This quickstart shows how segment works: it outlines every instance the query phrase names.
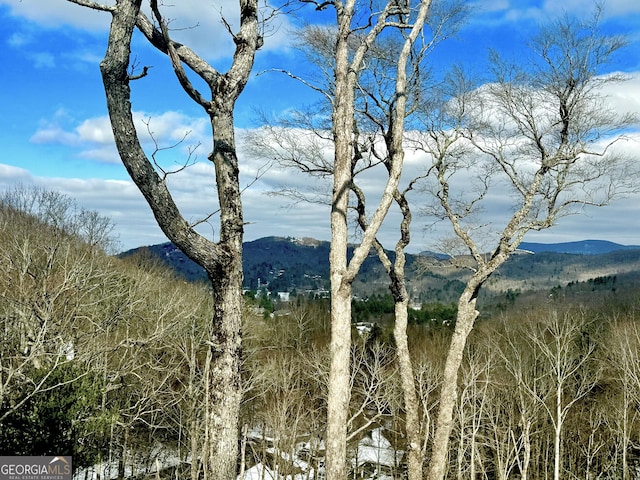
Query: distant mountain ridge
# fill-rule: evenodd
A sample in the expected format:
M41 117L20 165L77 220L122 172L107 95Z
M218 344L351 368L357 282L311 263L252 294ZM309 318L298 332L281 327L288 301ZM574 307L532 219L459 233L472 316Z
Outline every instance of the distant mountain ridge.
M522 242L519 252L535 254L514 255L492 278L484 290L490 295L509 290L541 290L602 276L617 275L621 282L640 284L640 246L627 246L600 240L584 240L586 241L549 244ZM244 288L252 291L265 290L270 292L325 293L329 290L329 258L330 242L305 238L278 237L267 237L245 242L243 254ZM456 265L455 260L445 255L424 252L418 255L408 254L406 268L412 296L420 301L456 301L470 272ZM174 245L168 242L130 250L121 254L123 257L144 251L171 267L177 274L190 281L207 280L204 270L188 258ZM366 297L374 293L388 293L389 277L373 251L363 264L354 284L355 295ZM389 250L391 260L395 255Z
M608 241L602 240L584 240L582 241L566 242L549 244L529 242L522 242L519 247L520 250L524 250L536 253L541 253L545 252L588 255L596 255L608 253L620 250L625 250L640 249L639 245L623 245Z
M246 289L256 290L267 287L271 291L289 291L293 289L314 290L329 290L329 260L330 242L308 238L271 236L245 242L243 248L244 285ZM181 276L190 281L206 280L206 272L170 242L160 244L135 248L119 254L122 258L142 251L146 251L169 266ZM384 272L376 255L372 252L362 265L360 277L365 280L380 277ZM418 256L408 255L407 264L411 265ZM395 254L389 250L388 254L392 260ZM349 253L354 250L350 246Z
M317 279L321 277L327 279L329 271L329 243L308 238L276 237L266 237L243 243L243 263L245 288L256 290L263 286L270 285L271 289L294 285L303 284L308 287L318 284ZM142 251L146 251L169 266L178 274L190 281L206 280L206 274L203 269L190 259L171 242L135 248L119 254L122 258Z

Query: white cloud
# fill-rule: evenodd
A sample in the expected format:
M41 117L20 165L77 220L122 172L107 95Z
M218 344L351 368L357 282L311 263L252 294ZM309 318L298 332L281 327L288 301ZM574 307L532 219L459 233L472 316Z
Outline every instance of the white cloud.
M563 0L561 3L556 0L545 0L543 7L544 12L548 14L555 15L565 13L574 14L580 16L591 14L595 5L595 1L585 8L585 0ZM605 17L612 17L628 15L636 13L640 13L640 3L636 0L607 0L604 4L604 13Z
M0 163L0 185L3 191L4 190L16 184L29 184L33 182L33 178L28 170Z
M114 140L110 122L108 116L103 116L95 118L84 120L75 130L76 138L78 143L82 142L86 142L98 144L112 144Z
M24 169L0 164L0 191L8 190L17 184L36 185L68 195L75 199L81 207L97 211L113 220L123 249L128 249L143 245L157 244L167 241L156 223L151 211L133 182L96 179L37 177ZM247 240L273 235L310 236L328 240L328 207L317 205L299 205L292 208L285 199L267 196L258 188L250 188L243 193ZM211 165L204 163L187 168L178 175L170 176L169 181L177 203L188 221L196 222L217 209L217 197L214 188L214 173ZM217 232L216 217L211 225L204 224L198 229L202 234L215 239Z
M224 24L229 24L232 32L236 33L240 25L238 0L220 0L214 4L197 0L182 0L171 4L167 4L161 12L169 22L171 33L174 39L187 45L200 56L212 60L231 56L235 48L231 37ZM289 45L291 39L287 32L290 25L286 16L282 15L275 17L265 28L265 41L262 51L281 51ZM268 14L271 7L266 7Z
M207 135L208 121L205 117L189 117L182 113L173 111L169 111L158 114L154 114L143 112L134 112L133 116L140 136L148 140L154 139L160 143L175 142L183 140L188 144L193 144L204 141L205 136Z
M101 44L94 52L80 45L78 49L73 49L66 52L60 52L59 58L58 62L62 68L70 69L77 72L85 72L89 69L93 69L93 71L99 71L99 65L103 58L104 48Z
M116 225L124 249L167 241L157 226L149 208L132 182L87 178L40 178L23 169L0 164L0 189L9 188L17 183L35 184L70 195L83 207L95 210L110 217ZM308 237L329 240L329 206L325 204L292 203L290 199L267 194L283 184L309 191L319 185L317 179L275 166L243 192L244 218L246 222L246 240L273 235ZM529 235L526 240L548 242L596 238L631 244L640 243L637 223L629 220L637 217L638 196L634 196L600 209L586 208L578 215L561 219L559 225L547 231ZM168 181L177 202L188 221L195 222L217 210L217 194L215 188L215 173L212 165L205 160L168 177ZM412 197L415 213L411 251L419 251L435 245L449 230L446 223L439 224L434 230L424 232L425 220L416 213L429 199L416 194ZM504 189L497 189L489 198L482 218L483 222L501 225L512 204L509 193ZM265 164L265 159L243 157L241 161L241 174L242 186L249 184ZM397 209L393 208L380 235L384 245L391 246L396 241L400 217ZM385 180L385 174L369 174L365 183L369 194L374 200ZM418 171L424 163L424 157L419 154L407 152L407 175ZM198 231L214 240L217 233L217 220L214 215L211 225L203 224ZM178 124L179 116L169 115L161 118L172 119ZM94 132L86 138L104 138ZM166 132L174 131L167 127Z
M79 150L76 156L89 160L94 160L101 163L110 164L120 164L121 161L114 143L110 145L105 145L99 148L91 148Z
M112 219L115 224L115 233L119 238L122 248L127 249L142 245L147 245L165 242L166 238L157 226L149 208L138 190L132 182L124 181L52 177L38 177L21 168L0 164L0 191L9 191L17 185L30 186L37 186L62 193L74 199L80 207L96 211Z
M51 144L53 143L69 145L73 145L77 143L77 135L71 132L66 132L60 127L55 125L51 125L39 129L34 133L30 139L31 142L38 144Z
M35 53L31 55L34 62L35 68L53 68L56 66L55 57L51 53L45 52L38 52L40 53Z
M95 11L75 5L66 0L48 0L44 1L36 0L0 0L0 5L4 5L8 6L12 15L26 18L46 27L58 27L62 25L69 25L88 30L108 30L111 16L107 13ZM100 3L111 5L115 4L115 0L100 0Z
M239 10L237 0L221 0L215 4L198 0L181 0L177 2L171 2L160 7L169 24L174 39L187 45L200 56L209 60L214 60L231 57L234 50L233 41L223 22L223 17L235 33L239 27ZM107 32L110 26L111 14L73 4L66 0L0 0L0 5L8 6L12 15L22 17L48 28L56 28L70 26L81 30ZM266 28L268 34L263 49L267 51L280 51L288 45L290 39L287 33L289 23L285 15L276 17ZM115 0L100 0L97 2L111 7L115 4ZM18 36L13 41L20 41ZM147 6L146 14L150 16Z
M481 22L486 25L487 20L490 24L499 24L503 22L514 23L525 21L541 22L565 14L574 15L579 18L589 16L593 13L596 3L583 0L547 0L543 2L528 0L496 0L491 2L481 1L472 3L472 12L471 21L475 22L479 14L482 18ZM640 13L640 3L636 0L607 0L604 4L604 18L621 17Z
M628 80L623 83L613 84L606 84L601 93L606 96L607 103L614 111L622 113L634 113L640 117L640 72L636 72L628 75Z
M158 159L167 158L170 164L184 164L195 147L200 144L195 153L199 158L206 157L206 149L210 143L210 137L206 132L209 127L207 119L202 117L191 117L179 112L169 111L158 114L143 112L133 112L136 128L144 148L151 154L157 149L162 151L157 154ZM107 115L82 120L79 124L63 110L59 110L51 120L41 120L41 127L31 136L31 143L65 145L77 148L76 154L82 158L110 163L119 162L114 142L110 121Z
M12 47L21 47L31 42L31 38L29 36L22 33L13 33L7 41L8 45Z
M532 232L527 235L526 241L549 243L592 239L607 240L626 245L640 245L640 225L634 220L638 218L638 207L640 198L636 195L622 199L614 200L610 205L602 207L585 207L581 213L572 216L561 218L556 225L550 229L539 232Z

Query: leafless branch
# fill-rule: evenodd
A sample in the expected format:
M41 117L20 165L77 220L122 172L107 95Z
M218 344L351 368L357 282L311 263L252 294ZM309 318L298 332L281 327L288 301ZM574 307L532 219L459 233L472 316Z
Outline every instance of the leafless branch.
M212 105L211 101L206 100L192 84L186 74L182 65L182 61L176 50L174 42L170 39L167 25L162 16L159 10L157 0L151 0L150 3L152 11L160 27L171 63L178 79L181 85L190 98L200 105L208 112L212 109Z
M191 133L191 131L186 131L181 139L171 145L164 147L160 147L158 141L155 137L150 125L151 123L151 117L147 120L142 120L145 125L146 125L147 131L154 144L154 150L151 155L153 162L156 167L162 174L163 182L167 177L169 175L178 173L195 163L195 159L191 159L195 151L200 145L200 143L188 147L188 156L183 165L174 170L167 171L160 166L156 157L158 153L168 150L174 149L181 145Z
M88 0L68 0L69 2L96 10L104 11L108 12L112 12L115 10L115 6L105 5L94 1Z

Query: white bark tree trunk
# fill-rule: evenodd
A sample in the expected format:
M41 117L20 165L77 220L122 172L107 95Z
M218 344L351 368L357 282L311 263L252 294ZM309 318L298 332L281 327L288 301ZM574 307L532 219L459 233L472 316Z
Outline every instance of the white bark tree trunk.
M353 157L352 134L354 117L355 73L350 67L348 42L353 8L352 2L338 18L338 31L336 47L335 98L333 117L333 131L335 150L331 218L330 280L331 284L331 320L330 367L327 406L326 455L326 479L331 480L342 480L346 478L346 443L350 396L351 301L351 279L345 277L347 270L348 227L347 222L349 195L352 178L351 162Z
M405 300L395 303L395 318L394 337L396 344L396 351L403 393L405 413L405 427L407 439L407 472L409 480L423 480L423 460L424 456L421 447L419 408L414 376L413 366L407 340L408 308L408 295L405 295Z
M554 480L560 480L561 454L561 437L563 422L563 415L562 392L564 385L560 380L556 385L556 398L555 413L556 417L554 423ZM559 366L555 367L559 369Z

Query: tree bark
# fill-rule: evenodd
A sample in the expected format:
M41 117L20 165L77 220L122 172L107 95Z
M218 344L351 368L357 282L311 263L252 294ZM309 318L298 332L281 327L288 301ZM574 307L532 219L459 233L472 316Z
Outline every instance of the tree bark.
M208 341L210 358L205 426L204 477L208 479L234 479L236 475L239 404L241 396L240 365L241 361L242 259L243 221L233 119L235 101L243 88L253 64L253 56L260 43L257 31L257 9L254 0L241 1L242 24L240 33L236 37L236 52L233 65L226 75L219 75L208 66L197 63L190 51L184 53L202 76L210 80L212 102L204 104L211 120L213 139L213 151L209 158L215 166L218 199L220 208L220 240L216 243L200 235L183 218L174 202L163 178L159 176L143 151L136 135L131 109L128 69L132 34L136 23L141 30L148 28L148 21L140 12L141 0L121 0L114 7L108 49L101 66L110 117L119 154L127 170L149 204L159 225L168 238L189 257L206 270L212 286L214 309ZM147 29L144 33L155 42L156 46L171 53L174 68L177 72L181 67L176 64L178 54L169 47L168 38L161 41Z
M396 349L404 400L405 416L405 427L407 439L407 470L409 480L423 480L423 454L421 447L419 408L413 371L413 367L407 341L408 305L408 295L405 300L395 304L395 317L394 338L396 342Z
M405 428L407 444L407 475L409 480L422 480L423 474L424 451L421 447L421 426L419 412L419 405L412 361L409 349L407 333L408 319L409 294L407 290L405 273L406 259L405 249L410 242L410 227L412 216L406 197L406 192L400 192L396 191L395 198L403 217L400 228L401 237L395 248L396 259L391 262L381 244L376 242L375 247L379 257L391 280L390 288L394 302L395 321L393 334L396 345L396 356L400 375L405 413ZM364 212L364 205L360 205L359 211ZM364 214L360 220L362 225L365 221Z
M395 197L400 179L404 157L402 146L407 92L406 65L413 45L422 30L431 2L427 0L421 0L419 14L404 44L398 63L395 91L396 99L394 111L390 112L393 124L390 128L390 135L393 148L390 152L387 165L389 176L378 205L351 260L347 260L349 191L353 188L355 103L355 90L358 77L363 68L365 55L387 25L387 20L397 6L393 1L388 2L374 24L351 56L349 48L354 30L352 25L355 9L355 0L347 0L344 4L335 2L338 28L335 51L335 93L333 107L333 118L334 160L331 223L330 273L332 302L331 309L332 328L330 350L331 355L327 413L326 456L326 474L328 480L343 480L346 476L346 448L348 409L350 398L350 367L352 282L370 251L378 231Z
M351 296L351 280L345 277L347 270L347 250L348 236L347 215L349 195L351 183L351 160L353 156L351 140L353 126L355 75L350 68L348 43L352 10L338 17L339 23L339 30L336 47L336 71L335 76L336 90L333 117L333 126L335 146L334 177L331 216L331 238L330 261L331 305L330 369L327 402L326 456L326 479L331 480L341 480L346 478L346 448L347 424L350 399Z
M442 379L442 384L440 396L440 402L428 476L428 480L443 480L446 474L449 443L449 439L453 426L453 411L457 401L457 390L458 374L463 357L467 339L472 329L479 312L475 308L479 283L469 282L459 300L458 305L458 311L455 330L453 334L448 352Z

